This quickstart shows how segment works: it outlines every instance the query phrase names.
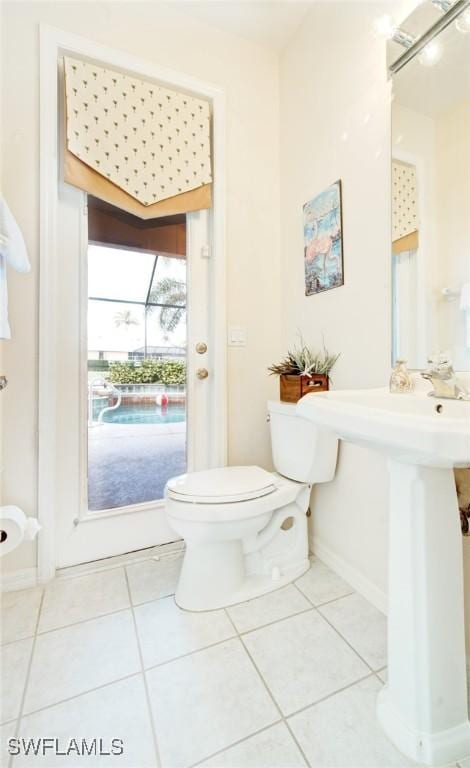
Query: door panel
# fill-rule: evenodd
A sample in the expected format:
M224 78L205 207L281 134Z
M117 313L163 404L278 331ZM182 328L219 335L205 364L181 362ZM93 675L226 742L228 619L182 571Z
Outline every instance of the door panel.
M59 191L59 244L64 256L57 276L58 314L60 321L57 352L59 360L57 410L57 472L59 479L57 491L57 566L62 567L120 554L173 541L178 537L167 523L163 501L158 499L128 506L90 511L88 503L87 453L89 400L87 392L88 364L87 305L88 301L87 260L88 237L86 197L79 191L62 184ZM211 354L214 330L209 328L211 265L208 246L210 219L206 211L187 215L187 376L186 387L187 409L187 454L188 470L209 467L216 420L211 399L214 370ZM197 371L200 367L208 370L208 378L198 378ZM202 342L207 345L207 351L201 354L196 351L196 345ZM121 469L121 482L126 473Z

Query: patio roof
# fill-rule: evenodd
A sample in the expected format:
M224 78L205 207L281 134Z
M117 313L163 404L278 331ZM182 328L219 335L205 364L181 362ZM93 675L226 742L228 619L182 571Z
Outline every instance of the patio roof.
M186 283L186 261L181 258L174 258L163 254L125 249L108 246L90 245L88 264L88 291L90 300L139 305L145 307L170 307L177 308L186 306L184 301L173 303L157 301L154 295L155 289L162 279L169 278Z

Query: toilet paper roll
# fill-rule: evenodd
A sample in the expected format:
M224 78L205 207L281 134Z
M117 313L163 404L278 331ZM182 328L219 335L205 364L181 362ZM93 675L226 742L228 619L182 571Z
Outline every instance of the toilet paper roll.
M21 509L17 506L9 505L0 507L0 555L5 555L13 550L17 547L25 540L30 540L34 539L41 527L36 519L31 517L27 517Z

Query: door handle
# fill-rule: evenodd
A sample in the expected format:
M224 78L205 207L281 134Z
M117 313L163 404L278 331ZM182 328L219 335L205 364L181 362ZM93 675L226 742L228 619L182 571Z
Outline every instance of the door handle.
M195 348L197 353L199 354L203 354L207 352L207 344L203 342L200 342L196 344Z
M202 380L207 378L209 374L207 369L205 368L198 368L196 372L196 375L198 379Z

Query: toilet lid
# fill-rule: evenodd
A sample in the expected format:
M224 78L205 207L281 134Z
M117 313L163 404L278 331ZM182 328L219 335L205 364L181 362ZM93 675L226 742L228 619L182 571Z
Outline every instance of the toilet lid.
M170 479L167 484L167 491L169 496L177 500L198 503L225 503L250 500L273 492L276 488L273 475L256 466L243 466L241 467L225 467L189 473Z

